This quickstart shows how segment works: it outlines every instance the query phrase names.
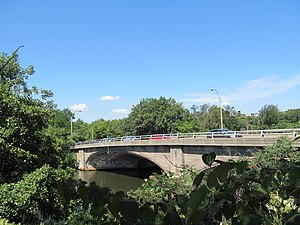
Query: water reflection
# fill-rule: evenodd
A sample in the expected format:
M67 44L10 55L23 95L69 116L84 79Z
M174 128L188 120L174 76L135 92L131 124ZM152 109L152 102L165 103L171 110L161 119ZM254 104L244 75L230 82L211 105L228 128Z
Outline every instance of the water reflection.
M126 192L130 190L134 190L141 186L144 181L144 180L139 178L111 172L103 171L78 171L78 178L79 178L87 182L90 182L95 181L97 185L101 186L102 187L108 187L112 190L116 192L117 191L122 191Z

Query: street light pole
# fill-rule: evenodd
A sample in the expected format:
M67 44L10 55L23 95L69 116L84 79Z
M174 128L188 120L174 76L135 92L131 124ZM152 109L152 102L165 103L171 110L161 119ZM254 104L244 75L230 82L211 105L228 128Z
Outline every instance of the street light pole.
M71 135L72 137L73 129L73 114L75 119L75 116L76 112L81 112L79 109L78 111L74 111L72 114L71 119Z
M224 128L223 123L222 108L222 104L221 97L219 95L218 91L216 89L212 88L211 87L211 92L215 91L216 92L219 99L220 105L220 115L221 129L223 129Z

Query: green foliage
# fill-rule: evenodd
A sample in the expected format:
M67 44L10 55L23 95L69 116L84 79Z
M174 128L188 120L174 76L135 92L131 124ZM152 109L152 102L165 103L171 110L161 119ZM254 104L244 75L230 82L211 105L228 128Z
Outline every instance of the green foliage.
M46 135L52 138L52 144L56 151L58 162L59 167L66 168L72 166L75 170L76 162L76 158L75 154L71 153L69 149L69 146L74 143L74 141L70 135L70 119L72 115L72 113L69 109L65 109L63 110L53 110L50 118L48 126L45 132Z
M220 224L221 222L229 224L281 224L288 220L291 216L299 214L299 203L297 203L297 199L300 193L298 181L300 177L298 166L293 166L279 170L270 169L258 170L245 161L241 162L223 162L218 166L207 170L200 173L202 180L197 180L197 187L192 193L187 203L187 224ZM280 199L278 202L274 203L274 198ZM203 158L211 158L211 156L207 155ZM286 207L288 203L285 201L289 201L290 207Z
M160 97L159 99L150 98L146 99L142 99L138 104L132 107L132 110L127 119L126 124L130 133L138 135L144 134L165 133L173 133L180 132L180 128L186 130L186 127L191 126L187 124L191 119L189 112L183 108L182 104L178 103L172 98L168 99L164 97Z
M47 125L54 106L52 101L48 100L52 95L51 92L43 90L39 91L35 86L31 88L27 86L27 82L28 76L33 74L34 70L32 66L22 70L16 55L9 57L3 53L0 58L0 64L2 69L0 75L0 165L0 183L16 181L20 179L24 174L42 166L43 164L47 163L53 166L57 166L58 162L58 157L55 150L51 137L45 135L44 131ZM5 67L1 66L5 63Z
M286 121L290 123L294 123L299 125L300 123L300 109L288 109L288 110L281 113L281 120L282 120Z
M220 128L220 110L219 106L214 106L216 105L211 106L208 104L203 104L205 105L197 106L192 106L191 111L193 116L196 117L197 125L198 129L196 129L189 132L202 131L207 131L211 129L218 128ZM232 130L240 130L243 126L243 124L239 122L240 116L240 114L232 107L227 106L221 110L223 110L223 121L226 127Z
M10 221L17 222L21 222L24 220L35 221L36 219L37 212L40 212L44 217L50 216L56 219L60 219L67 211L66 205L63 204L57 192L57 184L67 177L73 176L73 172L65 170L56 170L46 165L25 176L23 180L13 183L4 184L0 186L0 218L9 218Z
M8 220L4 219L0 219L0 225L15 225L15 223L10 223Z
M67 134L65 132L66 124L63 111L59 119L59 111L55 110L55 106L51 100L52 92L45 90L38 90L36 86L30 87L27 84L28 76L34 73L33 65L25 69L20 66L17 55L14 53L11 57L3 53L0 57L0 165L0 218L7 218L11 222L21 222L25 224L41 220L45 217L44 222L60 219L67 213L68 206L63 204L57 192L57 185L61 180L74 176L74 169L68 168L71 165L75 166L74 160L69 152L68 142L66 138ZM60 167L65 169L56 169Z
M118 137L126 135L125 129L124 126L124 120L108 120L100 119L91 123L88 133L88 136L87 134L88 139L91 139L91 136L93 136L93 139L100 139L113 136L114 137Z
M280 114L278 107L274 105L264 105L259 111L259 120L261 125L263 129L267 129L269 127L278 123Z
M212 166L213 162L215 161L216 155L213 151L212 153L206 154L205 153L202 157L203 162L207 165L210 166Z
M147 179L145 181L140 188L137 189L128 193L132 197L138 201L142 203L152 203L169 202L174 200L177 195L188 195L191 189L193 180L196 176L196 172L191 168L184 168L180 174L176 174L168 172L164 172L161 174L156 174L152 175Z
M268 146L263 150L256 152L254 156L255 156L256 160L252 162L258 167L263 168L268 168L283 169L283 167L287 167L294 164L295 162L300 161L300 152L294 146L293 148L293 143L290 141L285 137L282 137L277 140L277 142L270 146Z
M180 103L177 103L173 98L168 99L161 97L158 99L150 98L141 100L137 105L133 106L132 111L127 118L116 120L109 120L99 119L89 124L87 124L80 120L73 122L74 130L76 130L72 136L72 141L79 141L95 139L100 139L108 137L119 137L129 135L135 135L159 133L188 133L206 131L220 127L220 112L219 106L206 104L198 106L195 105L189 110L184 109ZM272 129L299 128L300 109L293 109L283 112L279 112L278 107L273 105L266 105L259 111L259 115L248 115L242 114L233 107L227 106L223 107L223 120L225 127L231 130L251 130ZM65 125L69 130L69 123Z
M141 187L134 191L128 192L128 196L134 198L139 204L142 208L146 208L147 214L151 219L148 221L163 221L167 224L167 221L181 221L180 216L183 216L182 211L191 192L193 188L193 180L196 176L196 172L191 168L184 168L180 174L176 174L168 172L165 172L161 174L156 174L152 175L143 183Z

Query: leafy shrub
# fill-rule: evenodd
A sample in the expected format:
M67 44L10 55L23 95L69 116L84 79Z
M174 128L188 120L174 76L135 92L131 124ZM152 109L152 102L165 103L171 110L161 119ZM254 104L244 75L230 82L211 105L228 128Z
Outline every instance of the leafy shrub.
M176 200L176 196L183 195L188 196L192 189L192 185L193 181L197 174L192 167L186 167L178 174L173 173L169 172L164 172L161 174L155 174L151 175L148 179L146 179L142 186L137 189L133 191L128 192L128 195L136 200L141 203L159 203L168 202Z
M57 192L57 184L70 175L69 171L56 170L47 165L46 165L25 176L23 180L13 183L4 184L0 186L0 218L6 218L13 222L30 221L34 221L37 217L38 212L46 217L50 216L56 219L60 219L67 211L67 207L60 198Z

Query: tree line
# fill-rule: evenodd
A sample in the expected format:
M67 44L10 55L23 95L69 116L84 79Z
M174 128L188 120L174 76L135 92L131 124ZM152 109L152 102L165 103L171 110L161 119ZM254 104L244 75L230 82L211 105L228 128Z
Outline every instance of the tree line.
M189 109L184 108L182 104L171 98L160 97L159 99L151 98L143 99L137 104L133 106L129 115L125 118L121 119L109 120L99 119L90 123L86 123L78 118L73 124L74 128L74 140L78 141L82 141L94 139L100 139L108 137L117 137L129 135L163 134L170 133L188 133L208 131L212 129L220 128L220 111L218 106L206 104L200 105L194 105ZM231 130L237 131L244 130L279 129L294 128L300 128L300 109L289 109L285 111L280 111L277 105L267 104L262 107L258 112L248 115L242 114L233 107L228 106L222 107L223 120L225 127ZM70 124L68 121L72 116L72 112L67 109L58 112L57 116L62 119L65 118L65 122L64 126L69 129Z

